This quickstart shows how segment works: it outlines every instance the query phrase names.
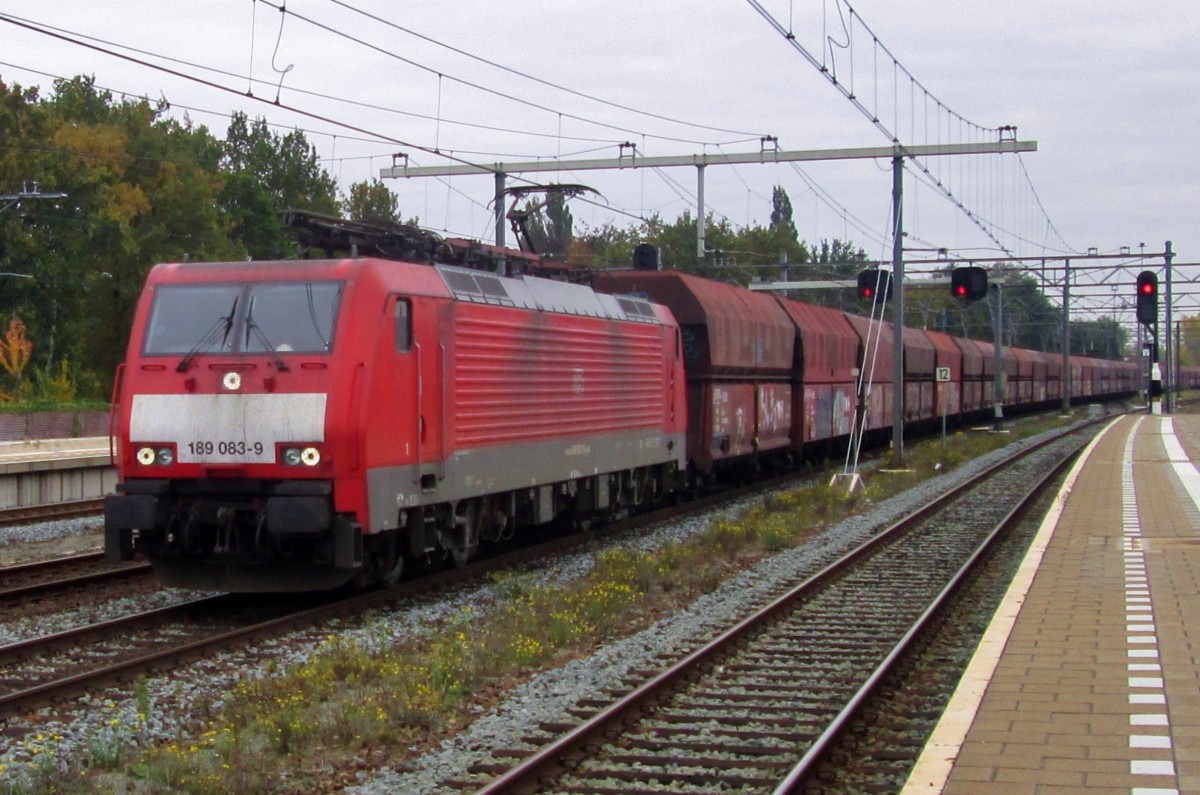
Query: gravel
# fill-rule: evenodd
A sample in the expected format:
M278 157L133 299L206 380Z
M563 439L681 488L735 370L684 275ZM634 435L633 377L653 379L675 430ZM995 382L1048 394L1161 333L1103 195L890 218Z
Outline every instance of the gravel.
M44 522L28 525L4 527L0 528L0 546L45 542L66 537L72 537L96 531L96 519L71 519Z
M1009 454L1010 449L1031 446L1040 436L988 455L876 505L832 527L800 547L766 559L696 601L689 608L627 638L612 643L594 655L544 673L517 688L508 700L473 723L470 729L446 741L439 749L396 770L360 774L361 785L347 790L356 795L380 795L397 792L418 794L458 792L438 785L447 779L468 779L470 766L489 759L491 750L522 747L522 738L543 722L574 722L567 710L581 700L619 685L621 678L635 669L653 667L664 650L695 646L702 639L723 630L741 616L746 600L773 589L778 581L794 578L797 569L816 569L820 562L851 548L880 527L895 522L912 510Z
M6 745L0 753L0 791L27 786L66 764L126 743L141 745L177 741L182 731L176 715L193 721L200 704L216 704L242 680L261 677L312 657L332 633L363 644L376 645L420 637L443 621L469 610L477 619L486 616L501 596L497 585L485 585L417 599L368 616L326 625L206 659L166 675L150 678L133 690L118 687L56 708L48 708L25 720L12 719L0 727ZM360 772L356 795L439 792L438 781L465 776L471 764L488 758L489 749L517 747L525 733L540 722L566 719L566 710L580 700L615 685L627 671L650 665L664 649L676 649L723 629L737 615L748 594L769 590L774 582L846 550L877 527L889 522L1008 453L1001 450L888 500L819 534L805 545L766 560L696 601L690 608L625 639L610 644L592 656L543 673L516 689L509 699L474 722L472 726L424 757L403 762L402 769ZM35 627L19 620L0 621L0 644L50 631L194 596L191 592L166 590L152 596L97 605L86 613L38 617ZM606 544L649 550L687 537L760 501L755 497L700 518L667 523L633 537L612 539ZM592 567L593 553L583 552L544 561L526 574L546 585L579 577ZM79 522L56 522L22 528L0 528L0 545L44 540L79 532Z

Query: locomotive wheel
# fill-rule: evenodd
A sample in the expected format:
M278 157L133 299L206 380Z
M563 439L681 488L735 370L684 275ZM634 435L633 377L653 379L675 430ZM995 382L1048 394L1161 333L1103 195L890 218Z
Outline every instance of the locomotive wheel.
M473 558L478 546L477 511L474 502L467 501L458 505L455 513L454 526L441 534L441 543L448 552L455 567L462 568Z
M398 585L403 573L405 558L399 547L395 531L380 536L371 556L371 566L376 576L378 582L384 589L392 589Z
M400 582L403 572L405 560L403 554L394 554L395 559L391 567L381 571L379 578L379 582L384 589L391 589L396 587Z
M457 568L465 567L469 561L473 558L476 547L472 546L468 547L462 547L454 546L449 549L450 554L453 565Z

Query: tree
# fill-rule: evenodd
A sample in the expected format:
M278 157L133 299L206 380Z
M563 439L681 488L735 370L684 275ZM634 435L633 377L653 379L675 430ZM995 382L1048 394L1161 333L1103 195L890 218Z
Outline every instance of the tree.
M594 229L586 227L574 237L568 249L568 257L571 261L596 267L629 267L632 260L632 250L640 243L645 242L636 226L619 227L610 222Z
M546 253L560 256L565 254L573 237L573 217L567 204L565 195L560 189L548 193L545 210L546 222L545 226L546 244Z
M569 250L573 236L573 218L566 201L566 193L561 189L550 188L546 191L545 200L529 199L520 213L524 218L525 232L534 251L540 254L562 257Z
M397 199L394 193L379 179L354 183L351 187L349 196L342 202L342 210L349 219L357 221L375 223L399 223L401 219Z
M226 178L220 204L232 221L232 233L244 246L249 256L256 259L269 259L294 255L291 238L285 233L279 213L286 209L303 209L335 216L340 210L336 195L336 182L320 165L316 151L299 129L281 137L270 130L265 119L260 118L251 123L243 113L235 113L227 131L222 165Z
M1100 358L1113 359L1120 358L1127 342L1127 332L1116 320L1109 318L1095 320L1071 322L1071 354Z
M836 238L831 241L823 239L816 249L811 261L813 269L827 275L848 276L856 274L869 260L865 251L860 247L856 248L850 243Z
M33 345L26 339L24 323L18 317L14 317L9 320L8 328L3 341L0 345L0 366L12 376L19 381L32 353Z
M793 210L790 198L783 187L777 185L773 187L772 198L772 208L769 227L774 236L776 245L783 251L787 253L789 261L800 260L800 247L798 232L793 221Z
M41 191L66 193L65 199L21 203L0 218L0 270L31 275L32 280L9 279L3 285L4 311L19 312L28 325L29 338L37 340L31 365L44 374L61 373L66 362L72 362L71 375L81 383L80 395L107 397L114 369L124 354L133 309L149 268L156 262L183 259L241 259L245 251L230 241L217 197L222 184L219 168L222 146L203 128L165 117L166 105L138 98L115 101L108 92L97 90L91 77L57 81L53 95L44 101L30 91L21 96L0 91L0 125L12 124L0 137L0 182L11 184L36 179Z
M836 238L832 240L823 240L814 247L807 266L799 269L794 273L794 278L802 280L854 280L869 261L865 250L850 243ZM859 311L855 289L813 291L803 297L805 301L852 311Z

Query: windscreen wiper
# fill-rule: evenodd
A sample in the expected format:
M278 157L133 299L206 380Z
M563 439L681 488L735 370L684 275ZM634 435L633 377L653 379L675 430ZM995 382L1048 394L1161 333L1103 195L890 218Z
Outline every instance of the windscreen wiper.
M325 335L323 334L317 317L312 283L308 282L305 286L308 310L310 320L315 331L320 339L325 350L329 350L329 340L325 339Z
M231 329L239 298L235 296L231 310L229 314L218 318L214 324L201 338L183 358L177 366L176 370L181 373L186 372L193 360L200 351L214 342L219 334L221 335L221 348L225 348Z
M280 372L288 371L289 367L279 354L274 345L269 341L259 325L253 320L254 298L251 298L249 303L245 320L247 343L244 347L248 349L249 334L253 333L258 341L270 355L275 366Z

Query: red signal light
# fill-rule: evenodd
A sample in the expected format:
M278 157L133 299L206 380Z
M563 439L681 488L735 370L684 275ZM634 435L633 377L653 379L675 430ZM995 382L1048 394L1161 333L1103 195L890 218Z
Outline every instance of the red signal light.
M974 266L954 267L951 272L951 293L954 298L970 302L980 300L988 295L988 284L987 273L982 267Z
M858 297L863 300L875 300L878 295L878 300L887 301L891 294L891 272L881 271L877 269L867 269L858 273L857 280Z
M1138 275L1136 285L1136 316L1139 323L1146 325L1156 324L1158 317L1158 277L1153 271L1143 271Z

